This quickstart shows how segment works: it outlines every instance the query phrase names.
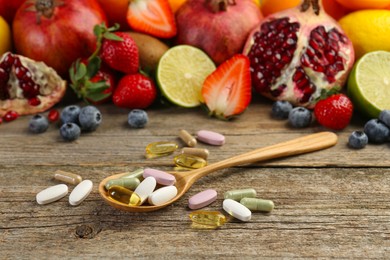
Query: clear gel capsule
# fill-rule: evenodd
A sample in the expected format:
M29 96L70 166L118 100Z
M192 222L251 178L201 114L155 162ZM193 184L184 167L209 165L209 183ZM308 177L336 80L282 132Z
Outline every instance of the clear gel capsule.
M155 178L153 177L147 177L142 181L134 191L131 197L130 198L129 205L134 206L139 206L143 204L148 197L148 196L152 194L155 188L157 183Z
M208 149L200 148L184 147L181 151L182 154L195 156L203 158L204 160L208 160L207 159L209 155L209 151Z
M107 181L107 183L105 185L106 190L107 190L112 186L120 186L131 190L135 190L138 185L140 184L140 180L136 178L117 178L119 179L114 179Z
M173 153L178 147L178 145L174 142L169 142L162 141L158 142L155 142L151 143L146 146L146 157L148 158L152 158L156 157L165 156Z
M180 138L184 143L190 147L192 147L196 146L197 142L196 138L194 137L189 133L185 130L180 130L179 132L179 136Z
M254 211L258 211L269 212L273 210L274 209L274 205L273 201L256 198L244 198L240 200L240 203L247 207L249 210Z
M240 201L243 198L252 198L256 197L256 192L254 189L250 188L246 189L243 189L231 190L224 193L224 199L231 199L236 201Z
M82 180L82 177L78 175L73 173L60 170L56 170L54 175L54 179L65 183L75 185L79 184Z
M144 170L143 168L139 168L135 170L125 174L120 177L121 178L133 178L142 179L143 177Z
M207 165L207 161L200 157L194 156L192 155L180 154L174 157L174 162L177 167L181 167L189 169L196 169L201 168Z
M132 197L133 191L130 190L126 188L119 186L111 186L108 191L108 196L112 199L116 201L118 201L125 204L129 204L130 200L131 195Z
M200 210L198 211L190 212L189 217L195 225L192 227L197 228L216 228L221 226L227 222L226 218L221 212L217 211L208 211Z

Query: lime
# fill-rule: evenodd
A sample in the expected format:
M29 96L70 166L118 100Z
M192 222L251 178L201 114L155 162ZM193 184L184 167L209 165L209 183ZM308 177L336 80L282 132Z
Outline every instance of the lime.
M205 78L217 68L208 55L198 48L187 45L177 45L177 46L170 48L160 59L157 69L157 83L164 96L170 101L178 106L187 107L195 107L200 105L201 91Z
M348 94L352 99L354 104L361 112L370 117L377 118L380 112L385 109L390 109L390 52L384 51L374 51L366 54L356 62L348 78Z

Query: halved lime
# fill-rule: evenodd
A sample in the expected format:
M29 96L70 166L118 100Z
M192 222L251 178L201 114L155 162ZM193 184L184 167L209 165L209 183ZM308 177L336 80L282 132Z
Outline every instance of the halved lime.
M160 59L157 69L157 83L164 96L170 101L178 106L187 107L195 107L200 105L201 89L205 78L217 68L208 55L198 48L187 45L177 45L177 46L170 48Z
M371 118L377 118L380 112L385 109L390 109L390 52L384 51L374 51L366 54L356 62L348 78L348 95L351 97L354 104L362 113Z

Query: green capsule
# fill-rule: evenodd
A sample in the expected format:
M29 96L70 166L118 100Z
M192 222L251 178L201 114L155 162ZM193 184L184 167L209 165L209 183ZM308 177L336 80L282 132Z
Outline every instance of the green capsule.
M207 165L207 161L202 158L196 156L183 154L180 154L174 157L174 162L177 167L181 167L191 169L196 169L201 168Z
M273 210L274 209L274 205L273 201L256 198L244 198L240 200L241 205L242 204L252 211L258 211L269 212Z
M106 190L109 190L110 187L115 185L116 186L120 186L134 191L136 187L140 184L140 180L137 178L117 178L119 179L114 179L107 181L107 183L105 185Z
M251 188L246 188L248 189L243 189L231 190L224 193L224 199L231 199L237 201L239 201L243 198L252 198L256 197L256 192L255 190Z
M173 153L173 152L177 150L178 146L175 142L171 142L162 141L158 142L155 142L151 143L146 146L146 156L147 158L151 158L169 155Z
M113 200L121 202L125 204L129 204L131 195L133 194L133 191L130 190L120 186L114 186L116 185L112 186L108 189L108 196Z
M139 168L135 170L126 174L119 178L133 178L142 179L143 177L144 170L143 168Z
M195 211L190 213L189 216L194 225L192 226L195 228L216 228L221 226L226 223L227 219L226 218L221 212L217 211L210 211L198 210L200 211Z

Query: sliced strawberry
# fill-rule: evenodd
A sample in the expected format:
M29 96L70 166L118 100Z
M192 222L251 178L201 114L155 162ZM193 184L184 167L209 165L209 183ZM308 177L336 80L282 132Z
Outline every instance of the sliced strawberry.
M127 13L127 21L130 26L133 30L145 33L161 38L170 38L176 35L177 31L174 15L167 0L131 0L129 6Z
M237 54L223 63L211 74L205 79L202 89L203 102L207 105L210 115L214 115L219 118L227 119L235 115L242 113L248 106L251 100L251 87L250 64L249 60L245 55Z

